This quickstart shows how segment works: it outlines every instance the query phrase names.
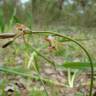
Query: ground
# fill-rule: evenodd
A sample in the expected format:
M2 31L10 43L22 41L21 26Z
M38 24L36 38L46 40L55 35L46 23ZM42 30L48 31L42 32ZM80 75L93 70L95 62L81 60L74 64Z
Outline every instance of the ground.
M64 42L64 40L60 38L58 39L59 38L55 39L59 41L61 40L64 46L62 46L62 44L57 48L60 50L54 50L54 49L50 51L48 48L48 42L46 42L45 38L47 35L46 36L42 36L42 34L38 36L36 35L30 36L26 36L28 42L31 42L31 46L32 47L25 45L22 39L22 38L17 39L12 45L4 49L0 48L0 64L1 68L0 79L0 96L46 96L46 89L49 95L50 96L86 96L89 94L90 80L90 66L87 70L87 68L83 69L75 69L77 68L71 69L67 68L67 69L60 65L67 61L70 62L77 62L75 61L82 62L88 62L88 60L83 51L77 46L74 43L70 42ZM46 27L39 29L41 28L34 28L32 29L39 30L53 30L57 31L62 34L69 36L75 39L87 49L93 60L95 63L96 56L95 55L96 50L94 46L96 46L95 38L96 33L95 32L95 28L68 27L69 28L58 27L60 28L56 27L49 26L47 29ZM56 64L55 68L54 65L50 64L45 60L37 54L31 47L37 50L50 60L54 61ZM94 78L94 88L93 92L94 96L95 96L96 92L95 75ZM0 45L1 47L4 43L8 41L8 39L6 40L0 40ZM34 66L35 62L39 66ZM9 94L14 94L12 95L7 95ZM38 67L39 69L39 74L38 71ZM72 80L73 77L73 82Z

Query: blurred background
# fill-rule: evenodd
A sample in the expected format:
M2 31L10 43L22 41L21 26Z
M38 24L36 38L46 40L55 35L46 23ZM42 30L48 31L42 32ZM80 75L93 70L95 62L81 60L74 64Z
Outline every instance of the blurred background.
M94 0L0 0L0 29L4 30L4 25L9 23L12 18L12 17L14 13L14 19L13 23L20 22L20 23L24 23L32 27L32 24L37 26L38 24L38 27L49 26L65 26L63 25L72 26L77 26L88 27L86 28L92 27L92 28L96 26L96 1Z

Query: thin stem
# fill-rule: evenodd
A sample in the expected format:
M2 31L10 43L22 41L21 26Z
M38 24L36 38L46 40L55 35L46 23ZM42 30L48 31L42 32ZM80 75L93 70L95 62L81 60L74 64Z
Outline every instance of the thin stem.
M75 40L71 38L61 34L55 32L49 31L40 31L42 32L38 31L33 31L29 30L31 31L23 31L25 32L21 35L25 34L23 35L30 34L43 34L41 33L46 34L44 33L48 34L52 34L56 36L64 38L69 40L73 42L79 46L86 54L89 60L91 69L91 76L90 89L89 96L92 96L93 82L94 71L93 64L91 57L86 49L79 43ZM14 36L12 37L15 37L15 33ZM14 40L15 40L15 39L14 38Z
M70 87L72 88L73 86L71 82L71 74L70 69L66 70L68 71L68 82Z
M46 95L47 96L49 96L47 90L43 81L41 78L39 69L37 61L35 55L34 58L35 63L34 67L37 72L39 78L44 88Z
M76 76L76 74L78 71L79 70L75 70L71 80L72 85L74 85L74 81Z
M25 34L38 34L36 33L42 34L43 33L52 34L56 36L57 36L70 40L76 44L80 47L81 47L81 48L86 54L89 60L91 69L91 76L90 89L89 96L92 96L93 82L94 71L93 64L91 57L86 49L79 43L75 40L71 38L61 34L55 32L47 31L40 31L42 32L38 31L32 31L28 32L25 32Z

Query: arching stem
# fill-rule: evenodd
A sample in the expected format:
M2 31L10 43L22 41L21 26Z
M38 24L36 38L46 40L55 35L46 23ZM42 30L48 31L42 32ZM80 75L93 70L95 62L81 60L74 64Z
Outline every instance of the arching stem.
M16 36L16 34L12 34L12 35L10 35L10 37L8 37L9 39L10 37L15 37L13 38L13 42L16 38L19 37L20 35L26 35L26 34L53 34L55 36L61 37L71 41L73 42L76 44L86 53L87 57L88 57L90 64L90 67L91 67L91 82L90 82L90 92L89 92L89 96L92 96L92 89L93 89L93 76L94 76L94 68L93 68L93 62L92 62L91 56L89 55L88 51L79 43L76 40L73 39L64 35L55 32L52 32L52 31L31 31L30 29L29 31L24 31L24 33ZM4 36L3 35L1 36L2 38L7 38L7 37L5 37L5 35ZM7 43L8 46L10 43ZM8 35L9 36L9 35ZM3 37L2 36L3 36ZM9 41L10 42L10 41ZM5 45L6 45L6 44ZM6 47L6 46L5 47Z
M36 31L31 31L29 32L25 32L25 34L43 34L41 33L45 34L44 33L50 34L54 34L53 35L67 39L73 42L79 46L86 54L89 60L90 64L91 72L91 76L90 89L89 96L92 96L93 82L94 71L93 64L91 57L86 49L79 43L75 40L71 38L61 34L55 32L47 31L40 31L42 32Z

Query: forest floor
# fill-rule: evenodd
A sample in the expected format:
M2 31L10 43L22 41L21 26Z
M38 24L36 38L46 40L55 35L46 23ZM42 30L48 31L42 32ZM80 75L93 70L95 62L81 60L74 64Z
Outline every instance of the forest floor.
M76 68L70 69L70 67L66 69L62 66L61 66L64 62L69 61L73 62L86 61L88 62L85 55L75 44L68 42L64 42L64 46L58 46L61 47L61 50L56 52L52 51L50 52L47 45L46 45L44 40L45 36L39 35L41 36L32 36L32 38L28 41L32 42L35 49L38 50L40 49L40 53L41 53L46 57L53 61L57 64L55 67L42 58L36 55L36 53L30 48L21 42L23 42L21 38L11 45L4 49L0 48L0 96L46 96L46 91L48 92L49 96L88 96L90 88L90 76L91 78L90 70L89 68L81 69ZM94 63L96 59L96 41L95 43L96 35L95 30L93 27L92 29L88 28L73 28L75 27L63 28L62 26L58 28L54 27L44 28L33 28L33 30L48 30L52 30L71 37L75 39L79 39L77 41L81 44L87 49L93 60ZM39 65L37 65L39 69L39 74L38 71L34 66L34 59L32 62L32 55L33 57L35 53L37 59L36 60ZM96 77L94 73L94 88L93 92L94 96L96 96ZM4 43L8 41L6 40L0 40L0 46L1 48ZM28 66L29 62L30 63L30 59L32 64ZM62 49L64 49L64 53L62 53ZM42 46L44 46L45 47L43 49ZM81 40L81 39L85 39L86 40ZM30 36L26 37L29 38ZM39 41L40 43L37 42ZM58 66L60 65L61 67Z

